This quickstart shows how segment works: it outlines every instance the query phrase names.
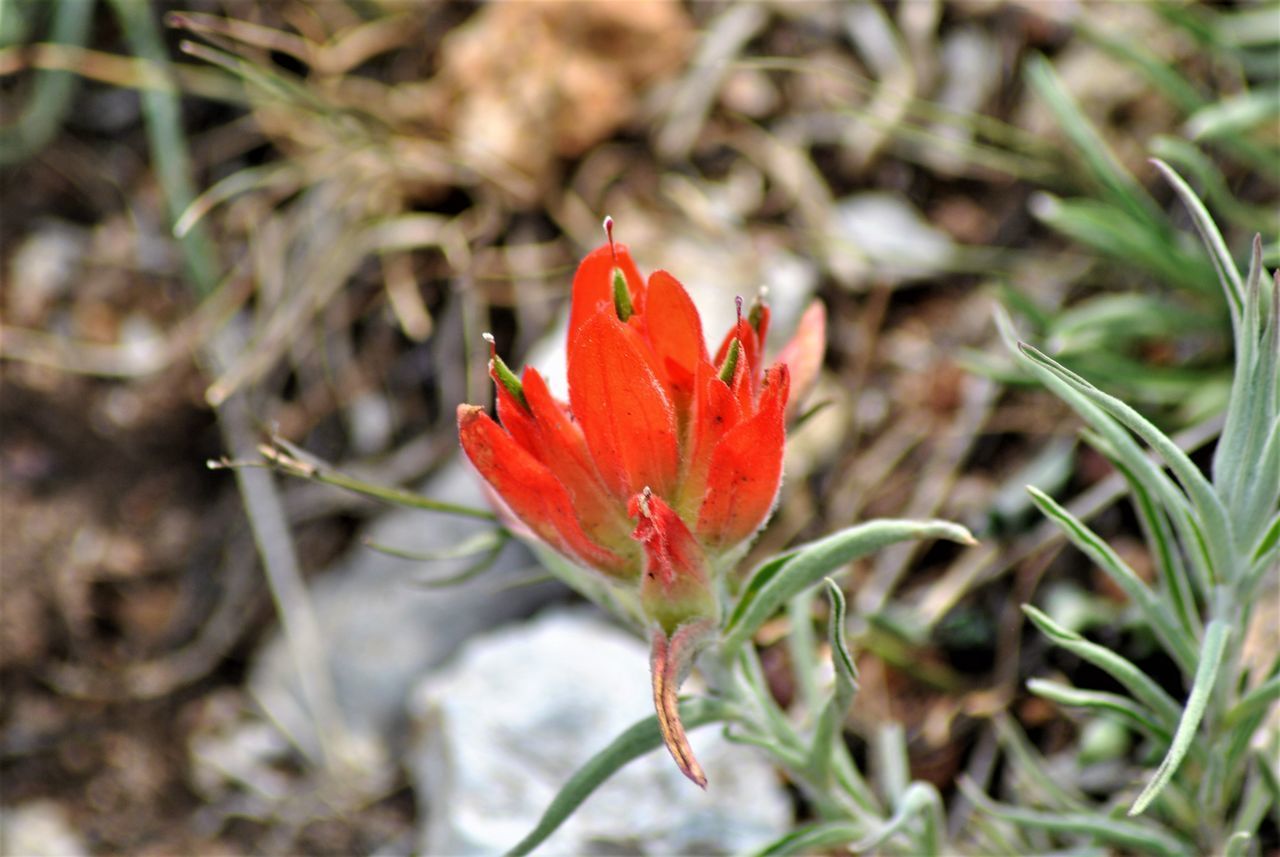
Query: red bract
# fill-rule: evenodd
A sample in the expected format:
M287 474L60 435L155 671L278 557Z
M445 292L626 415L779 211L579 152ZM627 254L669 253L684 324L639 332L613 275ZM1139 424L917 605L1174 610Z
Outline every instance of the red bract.
M817 304L806 313L795 340L783 350L788 358L765 370L763 356L770 315L759 301L729 330L712 359L695 306L679 281L663 270L643 280L626 247L609 241L585 257L574 278L568 340L569 404L555 401L537 370L528 367L518 379L494 353L489 367L497 387L499 424L477 407L463 404L458 413L462 449L513 514L537 536L570 559L604 573L622 585L637 585L644 614L655 626L655 698L668 744L686 774L701 784L702 779L673 714L676 688L698 642L708 637L718 619L713 572L761 527L773 507L781 481L787 407L793 382L802 392L816 378L825 345L825 315Z

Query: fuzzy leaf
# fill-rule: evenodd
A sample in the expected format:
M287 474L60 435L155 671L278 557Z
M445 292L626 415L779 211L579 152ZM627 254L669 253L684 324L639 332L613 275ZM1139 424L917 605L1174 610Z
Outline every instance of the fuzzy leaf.
M1018 347L1030 360L1056 376L1130 430L1157 451L1171 469L1194 506L1208 548L1211 581L1234 572L1231 562L1232 552L1231 526L1224 506L1210 483L1185 453L1153 424L1127 404L1103 392L1033 347L1022 342Z
M755 857L784 857L784 855L826 853L836 846L846 846L865 833L865 828L861 825L843 821L814 824L809 825L790 832L770 843L756 853Z
M507 853L512 857L528 854L554 832L563 822L596 788L629 762L662 746L663 740L657 717L651 716L636 723L621 734L612 743L589 760L569 779L554 798L533 830ZM719 701L708 699L689 699L680 704L680 718L689 729L710 723L731 719L732 709Z
M792 597L817 583L824 577L855 559L891 544L912 539L943 538L963 544L976 544L975 540L963 526L943 521L876 520L852 527L803 546L785 557L772 560L759 567L752 576L725 627L723 644L727 652L745 644L760 626Z
M1141 814L1167 784L1190 749L1217 679L1217 673L1226 650L1226 645L1231 633L1231 626L1221 619L1215 619L1207 626L1200 656L1199 667L1180 722L1168 752L1152 779L1136 799L1128 814L1134 816Z
M1070 813L1048 812L1012 806L993 801L968 778L961 778L959 786L963 794L984 812L1020 825L1079 836L1088 835L1100 840L1118 845L1133 852L1145 854L1184 855L1193 853L1189 845L1161 829L1143 823L1109 817L1102 813Z
M1195 669L1196 659L1193 643L1186 630L1170 616L1157 596L1108 544L1054 500L1034 487L1028 486L1027 490L1035 503L1046 516L1056 522L1073 544L1091 558L1126 594L1139 610L1162 643L1182 669L1189 674Z
M1180 708L1176 701L1138 667L1112 650L1087 640L1079 634L1060 626L1047 615L1030 605L1022 605L1023 612L1052 642L1098 667L1118 681L1140 702L1147 707L1162 727L1171 733L1180 715Z

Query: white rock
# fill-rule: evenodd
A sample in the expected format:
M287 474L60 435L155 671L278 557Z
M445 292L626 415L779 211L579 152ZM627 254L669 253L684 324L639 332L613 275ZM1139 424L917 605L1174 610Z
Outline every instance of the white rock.
M854 278L872 276L884 283L924 278L944 270L953 262L954 246L946 233L928 223L917 209L904 197L888 192L865 192L838 201L833 219L835 248L833 262L838 264L843 249L844 261Z
M89 850L79 835L72 827L63 808L54 802L41 800L10 807L0 807L0 854L28 857L76 857L89 854Z
M437 579L457 574L476 561L475 556L417 564L357 545L345 558L316 579L309 590L332 671L332 682L348 737L389 762L395 756L404 718L404 704L409 692L426 671L446 660L468 636L525 614L564 590L557 584L511 586L514 578L527 577L532 560L526 548L513 540L490 569L464 583L442 588L426 588L415 582L422 577ZM295 663L277 631L255 656L248 687L271 720L314 759L320 754L314 724L300 694ZM410 509L395 509L375 521L365 534L370 542L417 553L444 552L494 526L487 522ZM426 484L421 492L435 499L484 508L477 477L457 459Z
M570 775L623 731L652 712L646 646L638 639L585 611L555 613L472 640L447 669L425 681L413 695L412 714L417 733L410 764L425 821L421 843L423 853L457 855L502 854L527 834ZM751 748L727 743L715 725L693 731L689 738L710 782L705 793L685 778L662 748L632 762L598 788L535 854L707 854L747 852L786 832L792 820L792 807L772 768Z

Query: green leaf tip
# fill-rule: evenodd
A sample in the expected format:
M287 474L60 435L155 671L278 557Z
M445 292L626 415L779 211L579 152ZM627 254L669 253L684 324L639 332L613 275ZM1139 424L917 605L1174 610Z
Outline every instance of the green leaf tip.
M495 379L499 383L527 410L528 406L524 393L521 380L497 353L495 340L491 333L485 333L481 336L489 343L491 351L490 362L490 369Z

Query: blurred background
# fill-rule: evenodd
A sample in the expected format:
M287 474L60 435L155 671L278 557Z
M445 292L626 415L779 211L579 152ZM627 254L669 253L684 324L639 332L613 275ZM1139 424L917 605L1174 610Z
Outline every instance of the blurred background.
M645 272L665 267L693 291L713 341L732 323L734 297L768 289L780 343L813 296L828 307L829 347L812 414L791 436L782 500L753 557L873 516L946 517L971 527L981 547L899 545L857 565L847 577L863 686L846 728L857 753L872 724L901 722L914 775L943 792L960 842L969 813L954 784L963 773L1001 794L995 733L1012 719L1045 757L1083 758L1095 794L1132 775L1130 739L1026 694L1026 678L1089 670L1025 629L1017 605L1032 599L1061 623L1126 652L1156 677L1172 668L1131 636L1121 594L1040 520L1022 488L1033 482L1088 519L1138 570L1152 570L1119 479L1104 459L1076 442L1077 420L1015 371L993 331L993 306L1004 304L1023 335L1142 410L1192 450L1213 440L1230 380L1230 323L1211 264L1149 157L1167 159L1202 193L1238 259L1261 232L1268 269L1280 262L1280 5L1260 3L901 0L897 2L525 2L1 0L0 5L0 430L0 840L6 853L395 853L499 850L520 836L574 766L562 761L611 739L540 733L530 705L567 672L570 701L599 679L567 664L603 641L544 651L521 637L507 657L467 647L563 617L570 633L606 633L568 591L541 579L533 559L478 517L400 508L320 482L316 467L480 510L485 504L457 458L455 406L491 402L485 331L513 367L533 360L552 371L572 272L610 214ZM806 807L770 771L728 759L713 823L691 840L657 830L638 807L583 809L583 816L635 815L633 828L589 829L570 849L742 851L732 804L754 806L762 837L805 817ZM785 703L804 693L779 640L798 628L784 617L761 638L773 693ZM644 657L627 677L641 701L592 709L616 731L646 714ZM488 843L468 795L504 794L512 827ZM1250 651L1275 652L1276 610L1259 609ZM527 732L478 731L506 703ZM686 795L662 780L661 825ZM537 750L553 760L534 777L517 757Z

